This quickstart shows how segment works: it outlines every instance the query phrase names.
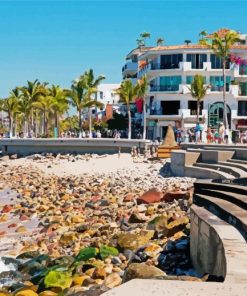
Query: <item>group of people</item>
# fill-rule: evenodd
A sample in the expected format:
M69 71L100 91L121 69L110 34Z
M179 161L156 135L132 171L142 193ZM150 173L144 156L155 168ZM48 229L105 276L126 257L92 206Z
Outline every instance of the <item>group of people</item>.
M207 142L208 144L213 143L222 144L222 143L226 144L230 143L231 135L229 130L225 128L224 124L221 121L219 124L219 128L213 128L209 126L204 130L202 126L198 121L195 126L187 130L187 131L179 129L175 130L175 134L177 143L185 142L196 143Z

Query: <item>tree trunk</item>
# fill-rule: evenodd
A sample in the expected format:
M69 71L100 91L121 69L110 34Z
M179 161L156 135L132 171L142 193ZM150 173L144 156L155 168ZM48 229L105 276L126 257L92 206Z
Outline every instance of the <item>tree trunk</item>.
M223 101L224 107L223 114L223 118L225 129L229 129L227 114L227 110L226 95L226 80L225 73L226 61L227 60L223 59Z
M36 109L35 111L35 136L37 139L38 131L38 113Z
M9 114L9 137L11 138L13 135L13 120L11 116Z
M78 121L79 129L79 133L81 133L82 129L82 117L81 119L82 114L80 113L82 113L81 109L79 110L78 111Z
M44 120L43 124L44 128L44 135L47 136L47 130L46 117L46 112L44 111L43 117L44 116L43 120Z
M90 111L92 111L90 107L89 110L89 138L92 138L92 112Z
M143 101L144 99L143 106L143 140L147 139L146 138L146 100L144 95Z
M128 117L129 121L128 126L128 139L131 139L131 115L130 106L128 106Z
M200 100L197 100L197 120L196 118L197 122L199 122L200 106Z

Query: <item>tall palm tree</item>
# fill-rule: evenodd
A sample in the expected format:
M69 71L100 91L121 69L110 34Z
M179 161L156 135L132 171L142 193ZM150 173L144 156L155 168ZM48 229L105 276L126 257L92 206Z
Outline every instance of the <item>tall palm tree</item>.
M56 104L56 102L54 98L50 93L49 87L48 89L45 84L41 86L42 90L42 95L39 95L38 99L32 104L33 106L34 107L41 111L43 119L43 123L42 130L43 135L48 136L48 121L51 115L54 114L54 110L53 108Z
M223 102L224 106L223 119L226 130L227 128L228 130L229 126L227 115L227 111L226 92L226 77L225 75L226 65L228 61L231 47L237 42L239 42L239 34L233 30L229 30L227 33L222 36L216 32L213 36L211 43L206 39L199 43L210 46L214 53L217 57L221 58L222 64L223 87Z
M164 41L165 40L161 37L157 38L156 42L157 46L162 46Z
M142 32L140 35L140 36L143 40L144 46L146 46L146 39L151 37L151 34L147 32Z
M66 96L70 98L70 102L72 106L76 107L78 114L78 120L79 130L81 133L82 125L82 113L83 109L88 108L89 117L89 133L91 138L92 133L91 114L91 107L101 107L104 105L93 98L93 94L97 93L97 88L100 83L106 77L102 76L102 75L95 79L94 74L92 68L91 70L87 71L77 79L72 82L71 90L66 90Z
M142 97L143 99L143 138L145 141L146 137L146 97L146 93L148 89L148 83L146 75L144 75L138 82L136 87L137 89L137 93L138 97Z
M66 96L65 91L59 86L52 85L52 86L49 90L49 94L54 100L53 104L54 103L52 108L54 112L54 119L55 123L54 126L58 133L59 133L59 119L64 113L68 111L69 107L68 104L68 100Z
M14 129L14 123L17 112L18 114L19 103L19 99L17 95L14 94L17 94L17 90L15 89L14 88L8 98L2 99L0 101L0 109L3 111L7 113L9 121L9 136L11 137L15 134Z
M92 69L88 70L90 71L85 72L87 83L88 92L87 97L88 101L86 102L85 103L85 107L89 108L88 109L89 115L89 134L90 138L92 135L92 107L100 108L104 106L103 105L102 103L97 101L96 99L91 96L96 93L97 93L97 89L99 85L105 78L105 76L103 75L101 75L96 78L94 78L94 74Z
M192 97L196 99L197 101L197 122L199 122L200 104L201 100L202 101L206 94L208 88L209 90L210 86L207 85L206 87L204 84L204 78L202 75L196 74L198 75L195 75L193 80L189 89Z
M144 46L144 40L142 39L138 39L136 40L138 48L139 48L143 46Z
M131 139L131 117L130 104L135 100L138 95L138 86L133 85L132 81L129 79L125 79L127 80L122 81L120 88L116 90L116 92L119 96L120 98L120 102L123 102L125 105L126 103L128 114L128 139Z

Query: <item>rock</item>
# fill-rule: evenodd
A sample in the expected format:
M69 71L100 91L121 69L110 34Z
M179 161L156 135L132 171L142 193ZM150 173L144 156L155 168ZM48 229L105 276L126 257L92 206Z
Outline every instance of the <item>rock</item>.
M26 227L21 225L22 226L20 226L14 231L18 233L22 233L27 232L27 231Z
M141 196L137 198L137 203L139 204L143 204L141 203L147 204L159 202L162 200L163 196L162 192L157 191L155 188L153 188L145 193Z
M129 233L123 233L119 235L118 240L118 244L121 248L126 249L132 250L136 250L141 247L145 246L150 240L153 236L154 235L154 231L150 230L144 230L137 234Z
M136 278L141 279L152 279L165 276L166 274L161 270L154 266L151 266L144 263L131 263L125 271L123 278L123 283Z
M10 156L10 159L17 159L18 157L18 155L16 154L14 154Z
M113 273L109 275L108 275L104 282L104 285L108 288L113 288L120 285L122 283L122 279L121 278L118 274L119 273Z
M133 194L130 193L128 194L125 196L124 195L123 201L126 202L130 202L134 200L135 198Z
M130 217L129 218L128 222L131 223L142 223L148 220L148 219L145 215L138 213L132 213Z
M176 191L174 192L166 192L163 198L163 200L167 202L171 202L175 200L182 199L186 199L187 201L190 197L190 193L187 191Z
M3 156L0 158L0 161L7 161L11 158L7 155Z
M92 278L95 279L105 279L106 275L106 270L105 272L104 268L96 268L93 273Z
M13 207L10 205L5 205L2 210L2 213L7 213L13 210Z
M72 232L68 233L64 233L61 237L59 241L60 243L60 244L69 246L70 245L77 239L76 233Z

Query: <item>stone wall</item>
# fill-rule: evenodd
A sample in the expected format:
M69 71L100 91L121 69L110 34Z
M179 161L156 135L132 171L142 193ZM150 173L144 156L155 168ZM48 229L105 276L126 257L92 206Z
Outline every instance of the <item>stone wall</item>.
M136 147L143 151L146 145L149 146L151 141L145 140L111 139L106 138L98 139L68 139L60 138L58 139L0 139L0 148L3 154L14 154L16 153L24 156L29 154L45 152L60 153L102 153L100 154L109 153L118 153L120 147L121 152L130 152L132 147Z

